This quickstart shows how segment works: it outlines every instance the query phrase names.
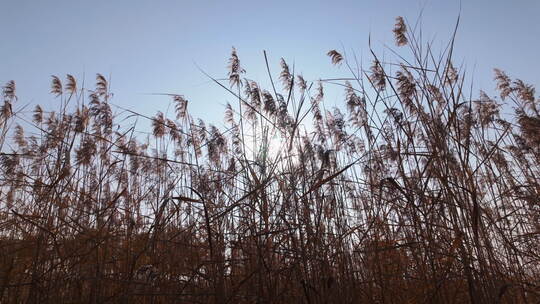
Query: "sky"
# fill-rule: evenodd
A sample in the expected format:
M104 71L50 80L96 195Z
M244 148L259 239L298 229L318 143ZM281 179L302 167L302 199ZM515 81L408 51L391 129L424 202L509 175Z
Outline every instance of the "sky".
M461 17L456 42L456 59L474 79L474 90L494 91L492 68L501 68L511 76L519 78L538 87L540 80L538 52L540 45L540 0L474 0L467 1L447 0L433 1L422 0L290 1L234 1L96 0L88 1L66 0L45 1L35 0L0 0L0 26L3 40L0 44L0 83L16 80L20 104L39 104L54 109L59 101L49 94L51 74L65 79L65 74L71 74L91 88L97 72L110 78L114 104L148 115L169 109L170 99L148 93L166 93L183 94L189 101L191 115L220 123L225 102L234 102L234 98L207 78L198 68L217 78L226 78L228 60L232 46L236 47L247 77L254 80L267 81L263 50L267 51L270 65L275 77L279 72L279 58L283 58L308 80L346 76L344 69L332 66L326 53L332 49L353 53L369 64L368 38L371 37L373 48L384 57L392 53L384 45L395 49L392 31L396 16L402 16L412 25L420 18L424 36L441 49L448 41L458 17ZM344 97L335 95L329 102L339 104Z

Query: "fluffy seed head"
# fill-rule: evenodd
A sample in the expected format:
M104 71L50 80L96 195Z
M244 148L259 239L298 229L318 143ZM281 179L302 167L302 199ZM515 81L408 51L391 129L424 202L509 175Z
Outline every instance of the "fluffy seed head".
M340 53L335 50L331 50L326 54L331 58L332 64L336 65L340 64L343 59L343 57Z
M231 56L229 60L229 73L228 71L229 81L231 86L237 86L241 84L240 79L240 74L245 73L245 70L241 68L240 64L240 60L237 54L237 50L233 47L232 49Z
M500 93L500 97L504 100L513 90L511 86L511 80L505 72L499 69L495 68L494 71L495 75L494 79L497 83L497 89Z
M57 96L60 96L63 92L61 80L57 76L53 75L52 74L51 93Z
M377 59L375 59L372 66L371 67L371 74L370 79L372 83L375 88L380 90L384 90L386 86L386 79L384 71L381 64L380 63Z
M66 79L66 84L65 88L70 94L74 94L77 90L77 84L76 80L73 75L67 74Z
M399 46L403 46L407 44L408 40L406 36L407 28L405 24L404 19L400 16L399 15L396 19L396 23L394 28L393 30L395 37L396 45Z

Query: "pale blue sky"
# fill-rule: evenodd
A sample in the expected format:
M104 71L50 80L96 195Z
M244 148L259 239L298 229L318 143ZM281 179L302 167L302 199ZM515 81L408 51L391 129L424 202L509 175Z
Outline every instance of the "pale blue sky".
M422 22L427 38L435 38L435 45L442 46L448 40L460 10L460 2L456 0L424 1L412 0L290 1L178 1L94 0L90 1L60 0L54 1L0 0L0 27L3 33L0 48L0 80L2 84L11 79L16 80L21 103L39 103L51 107L55 102L53 96L49 95L50 75L64 76L69 72L80 80L84 77L93 84L96 72L112 77L113 103L152 115L158 110L166 110L169 98L145 95L152 92L176 93L183 94L190 100L191 111L195 116L221 122L222 104L233 99L199 72L195 63L215 77L224 77L231 46L237 47L243 65L251 79L264 80L266 75L262 51L267 49L273 70L278 74L279 58L283 57L309 80L343 75L344 71L334 68L325 54L330 49L354 50L358 56L368 57L367 43L370 33L376 50L388 54L381 46L386 43L394 48L392 32L395 17L401 15L413 23L424 7ZM492 70L496 66L536 86L540 83L538 52L540 46L540 1L473 0L461 2L461 22L456 45L459 64L465 62L469 71L474 73L476 88L493 89ZM339 102L341 95L328 102Z

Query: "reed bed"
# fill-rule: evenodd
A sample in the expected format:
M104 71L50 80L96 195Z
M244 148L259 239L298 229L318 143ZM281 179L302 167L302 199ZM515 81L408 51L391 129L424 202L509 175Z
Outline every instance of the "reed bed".
M187 96L170 95L176 114L149 116L116 106L106 78L98 74L94 88L82 87L73 76L52 77L51 93L59 102L55 112L37 106L32 110L17 100L15 81L5 83L0 118L0 303L478 303L538 303L540 299L540 103L532 86L495 69L495 80L500 97L470 91L464 75L452 62L453 38L438 56L430 44L423 44L399 16L394 29L396 54L408 53L395 62L385 62L372 52L372 66L364 68L340 51L328 51L329 61L350 73L350 78L307 81L281 60L279 75L273 75L267 60L271 84L267 89L248 77L234 48L229 61L228 83L209 77L237 102L224 108L224 126L218 127L191 116ZM325 107L325 87L343 88L343 107ZM151 122L151 132L141 136L134 120Z

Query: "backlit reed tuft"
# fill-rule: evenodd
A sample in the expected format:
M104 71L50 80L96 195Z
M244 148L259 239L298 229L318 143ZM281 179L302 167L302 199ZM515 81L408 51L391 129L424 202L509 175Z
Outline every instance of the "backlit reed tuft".
M399 46L403 46L407 44L408 40L406 36L407 30L403 17L399 16L396 18L396 22L393 30L395 38L396 45Z

